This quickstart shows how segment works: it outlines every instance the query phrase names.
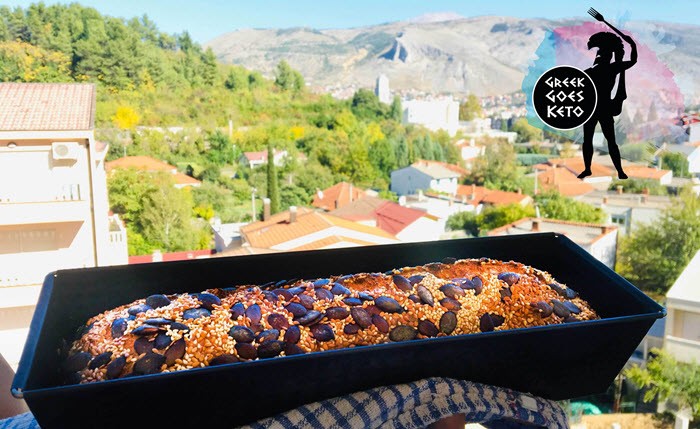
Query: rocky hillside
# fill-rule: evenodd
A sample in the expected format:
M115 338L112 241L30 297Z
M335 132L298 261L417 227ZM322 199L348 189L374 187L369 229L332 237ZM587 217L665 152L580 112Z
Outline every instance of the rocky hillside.
M239 64L271 74L277 61L284 59L300 71L312 86L350 85L371 86L378 75L384 72L390 79L392 88L457 93L474 92L480 95L504 94L519 89L527 66L547 29L579 22L575 20L522 19L506 17L461 18L452 14L435 14L412 20L359 28L318 30L306 28L270 29L243 29L224 34L207 43L222 61ZM651 34L651 42L664 44L660 56L673 69L686 96L694 100L700 91L700 26L663 23L637 23L629 27Z

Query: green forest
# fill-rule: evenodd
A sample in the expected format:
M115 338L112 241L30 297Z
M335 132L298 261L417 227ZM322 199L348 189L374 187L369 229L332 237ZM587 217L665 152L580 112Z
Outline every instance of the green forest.
M109 160L126 155L146 155L161 159L204 182L199 189L168 192L179 227L190 231L167 241L154 232L165 227L145 202L155 197L155 190L168 186L164 180L148 176L138 179L146 185L135 190L129 188L130 174L116 174L109 179L111 207L127 221L131 254L142 254L157 248L166 251L209 247L200 230L209 228L198 220L218 216L225 222L250 220L251 191L255 190L257 196L268 196L266 170L252 170L238 163L244 151L285 150L289 153L288 162L278 170L280 210L309 203L316 191L343 180L376 190L388 198L390 172L420 158L458 163L459 155L447 134L401 124L401 105L397 97L391 105L381 104L372 91L360 88L351 100L341 101L308 92L301 74L282 61L271 76L218 62L213 52L194 42L187 32L171 35L161 32L147 16L126 20L103 15L94 9L76 4L47 6L40 3L23 8L0 7L0 82L93 82L98 85L97 138L110 144ZM148 229L144 225L145 217L156 223Z

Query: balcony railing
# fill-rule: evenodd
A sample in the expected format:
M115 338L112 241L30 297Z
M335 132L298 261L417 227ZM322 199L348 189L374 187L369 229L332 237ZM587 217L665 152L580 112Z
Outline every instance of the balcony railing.
M56 186L38 187L31 187L27 188L15 187L15 189L7 190L4 189L0 190L0 204L13 204L32 203L51 202L74 201L84 201L84 196L81 191L81 185L76 183L64 184Z

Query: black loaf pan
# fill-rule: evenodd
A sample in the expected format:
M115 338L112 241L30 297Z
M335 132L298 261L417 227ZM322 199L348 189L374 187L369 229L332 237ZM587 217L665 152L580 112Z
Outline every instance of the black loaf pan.
M46 277L13 386L13 395L23 397L43 429L77 427L124 427L150 424L156 427L232 427L289 410L300 405L377 386L407 382L431 376L451 377L506 387L556 400L604 392L657 318L664 317L666 310L561 234L545 233L518 236L494 237L305 252L207 259L190 261L58 271ZM79 385L59 386L57 346L92 315L155 293L178 293L300 277L307 279L338 274L374 272L438 261L446 257L484 257L518 261L549 272L558 280L576 289L603 318L599 320L488 333L436 338L331 351Z

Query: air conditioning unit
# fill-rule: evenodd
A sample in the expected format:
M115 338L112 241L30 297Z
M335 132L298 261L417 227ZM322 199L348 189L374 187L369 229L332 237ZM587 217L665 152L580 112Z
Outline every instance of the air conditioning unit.
M79 154L80 146L77 142L53 142L52 145L52 156L54 160L77 160Z

